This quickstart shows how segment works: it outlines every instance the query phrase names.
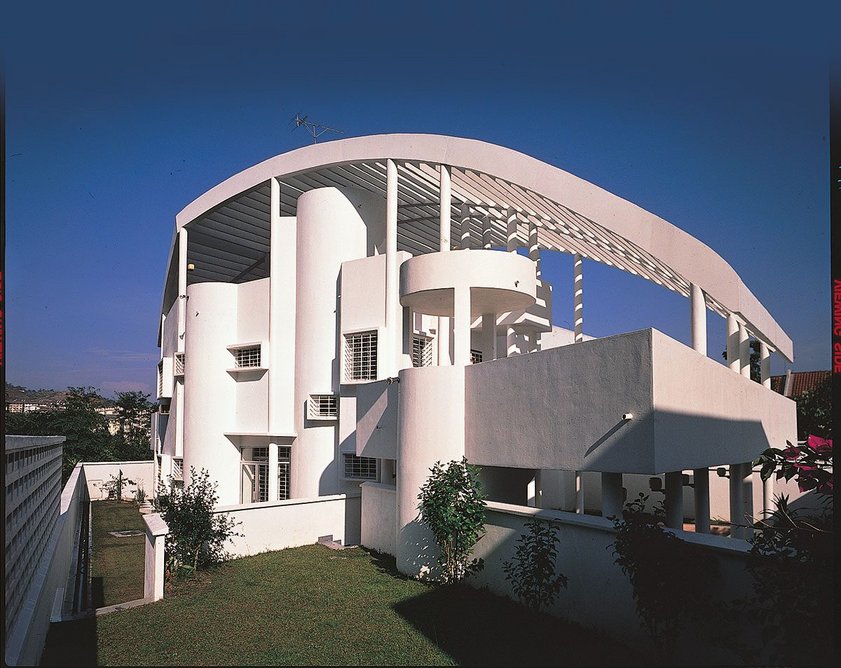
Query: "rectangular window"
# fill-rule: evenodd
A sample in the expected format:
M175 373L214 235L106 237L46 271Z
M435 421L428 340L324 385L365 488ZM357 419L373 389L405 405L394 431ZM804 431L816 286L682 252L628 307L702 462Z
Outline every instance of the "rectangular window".
M162 398L163 394L163 359L158 363L157 372L157 396Z
M412 361L413 367L425 367L432 366L432 339L421 335L413 335L412 344Z
M179 458L172 458L172 476L173 480L183 480L183 459Z
M377 374L377 331L371 331L345 335L345 381L376 380Z
M325 394L321 395L309 395L307 417L311 420L335 420L338 416L338 396L330 394Z
M181 352L182 353L175 353L174 358L174 373L176 376L180 375L184 375L185 371L185 353Z
M231 349L235 359L235 366L238 368L257 368L261 367L261 346L257 345Z
M373 480L377 480L377 459L368 457L361 457L351 454L344 454L344 477L348 479Z
M277 500L285 500L289 499L290 489L291 447L287 446L280 446L278 449L278 491Z
M481 350L471 349L471 364L482 363L483 355Z
M268 447L242 448L242 488L241 503L256 503L268 500Z

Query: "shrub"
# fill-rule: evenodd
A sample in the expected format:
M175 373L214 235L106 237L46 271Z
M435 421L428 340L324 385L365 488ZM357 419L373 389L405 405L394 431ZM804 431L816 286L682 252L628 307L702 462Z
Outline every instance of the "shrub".
M111 474L108 481L104 482L102 486L107 492L109 497L113 497L120 503L123 499L123 486L136 484L135 481L129 479L123 476L121 468L120 470L119 468L117 477Z
M559 539L556 531L549 522L545 522L532 518L525 524L529 532L519 537L513 559L502 564L506 580L511 581L513 590L516 596L529 607L538 611L549 606L553 603L561 589L567 587L567 577L562 574L555 574Z
M183 566L193 571L213 564L228 558L223 546L232 536L241 535L234 531L236 524L225 514L215 514L213 510L218 500L215 483L210 482L208 473L204 468L198 474L192 466L190 472L190 484L181 488L170 481L169 488L161 484L158 495L161 514L170 529L167 539L167 563L169 574L174 576Z
M437 461L430 470L431 474L422 487L419 496L420 522L430 528L441 551L438 564L442 567L441 580L445 583L459 582L471 573L483 568L483 559L468 560L471 550L484 533L484 502L478 478L478 468L467 463L467 458L460 461L452 461L445 465Z
M679 632L690 622L703 621L713 613L709 591L718 568L712 556L680 539L663 525L664 510L659 505L653 514L645 512L644 508L648 497L641 493L638 499L626 504L622 519L615 519L616 537L612 546L616 563L628 577L633 588L633 595L642 626L648 633L663 658L671 658Z

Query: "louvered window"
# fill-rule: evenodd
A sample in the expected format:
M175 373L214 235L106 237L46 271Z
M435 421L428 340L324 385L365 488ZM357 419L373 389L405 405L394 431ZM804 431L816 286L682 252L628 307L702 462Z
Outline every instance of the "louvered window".
M172 458L172 476L173 480L183 480L183 459L177 458Z
M161 360L158 365L157 370L157 396L162 398L163 394L163 360Z
M413 335L412 344L412 361L413 367L425 367L432 366L432 339L421 335Z
M185 371L185 353L181 352L182 353L175 353L174 358L174 373L176 376L180 375L184 375Z
M377 476L377 459L368 457L361 457L351 454L344 454L344 477L348 479L376 480Z
M474 364L482 362L483 355L481 350L471 349L471 363Z
M338 416L338 396L330 394L309 395L308 406L308 419L313 420L335 420Z
M345 335L345 381L375 380L377 376L377 331L371 331Z

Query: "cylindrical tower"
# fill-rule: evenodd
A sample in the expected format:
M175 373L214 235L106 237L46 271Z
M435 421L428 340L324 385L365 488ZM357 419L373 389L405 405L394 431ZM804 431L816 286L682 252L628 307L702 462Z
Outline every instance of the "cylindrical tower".
M311 394L340 394L342 351L338 322L338 286L341 264L346 261L365 257L368 235L363 215L373 214L371 195L350 190L327 187L308 191L299 197L297 207L295 361L295 425L297 436L291 455L291 498L305 498L338 493L338 472L336 462L336 422L310 421L306 418L307 400Z
M227 371L235 364L228 346L236 343L237 321L237 284L208 282L188 286L187 294L185 348L187 371L185 375L184 456L183 463L185 484L189 484L189 473L191 465L199 472L203 467L209 471L211 480L217 481L220 506L240 503L240 454L236 445L223 434L232 429L235 412L236 391L235 380Z

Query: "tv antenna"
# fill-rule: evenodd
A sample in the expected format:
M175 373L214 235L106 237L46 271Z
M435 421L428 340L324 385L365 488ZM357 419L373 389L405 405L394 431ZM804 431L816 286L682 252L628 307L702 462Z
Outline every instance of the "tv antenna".
M322 125L309 120L307 116L302 116L297 112L293 120L295 126L293 130L304 126L313 138L313 143L317 143L318 137L319 137L326 132L341 133L343 132L337 129Z

